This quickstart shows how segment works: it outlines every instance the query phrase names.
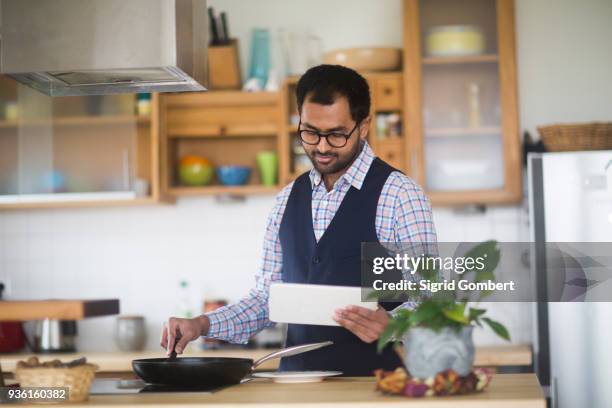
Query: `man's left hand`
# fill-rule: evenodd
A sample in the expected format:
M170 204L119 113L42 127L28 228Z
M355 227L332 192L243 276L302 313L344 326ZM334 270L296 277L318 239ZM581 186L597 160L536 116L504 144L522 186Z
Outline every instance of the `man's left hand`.
M390 318L386 310L379 306L377 310L373 311L359 306L348 306L345 308L337 309L333 317L336 322L353 333L366 343L371 343L377 340L386 328Z

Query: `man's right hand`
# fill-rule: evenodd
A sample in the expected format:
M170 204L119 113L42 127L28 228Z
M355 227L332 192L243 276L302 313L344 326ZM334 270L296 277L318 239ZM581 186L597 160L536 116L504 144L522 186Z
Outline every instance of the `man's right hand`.
M163 325L160 343L161 347L165 348L167 352L168 356L174 348L177 354L182 354L187 344L191 341L195 340L200 337L207 334L210 326L210 322L206 314L192 319L186 319L173 317L169 318L168 322ZM178 337L179 339L175 347L174 344Z

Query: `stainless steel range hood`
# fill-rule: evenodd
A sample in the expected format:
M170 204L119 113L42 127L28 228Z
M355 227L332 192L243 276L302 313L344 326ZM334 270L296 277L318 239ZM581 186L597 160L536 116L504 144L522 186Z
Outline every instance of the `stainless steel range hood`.
M207 21L206 0L0 0L0 72L51 96L90 95L121 93L200 91L206 90L207 64Z

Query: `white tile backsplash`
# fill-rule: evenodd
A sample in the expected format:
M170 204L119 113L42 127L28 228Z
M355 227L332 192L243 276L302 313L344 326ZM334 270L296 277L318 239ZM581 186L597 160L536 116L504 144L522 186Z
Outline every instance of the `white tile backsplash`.
M204 298L224 298L235 301L247 293L254 283L254 274L259 266L264 230L268 214L274 203L273 196L250 197L244 202L221 203L212 198L193 198L180 200L175 206L160 206L129 208L65 209L0 212L0 276L10 276L13 298L35 299L54 298L120 298L122 314L141 314L146 316L149 333L148 348L157 349L161 324L166 318L176 313L179 281L185 279L190 281L192 302L199 309ZM451 209L435 208L434 215L440 241L475 241L493 238L508 241L519 241L527 227L521 207L494 207L481 214L461 214ZM82 350L114 350L114 316L80 321L78 346ZM490 305L492 315L505 323L513 335L513 342L529 342L531 337L531 311L524 305L495 303ZM476 330L475 338L478 344L497 344L501 341L488 330Z

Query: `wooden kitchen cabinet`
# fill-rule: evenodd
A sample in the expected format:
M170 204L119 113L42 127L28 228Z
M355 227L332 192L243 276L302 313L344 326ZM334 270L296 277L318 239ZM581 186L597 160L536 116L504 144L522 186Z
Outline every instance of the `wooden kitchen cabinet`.
M136 115L136 96L131 94L78 97L50 97L17 83L8 77L0 77L0 210L28 208L151 204L161 201L158 171L159 159L157 95L152 95L151 114Z
M162 181L162 190L175 197L206 194L223 195L245 195L267 193L276 193L278 186L264 186L261 182L256 161L257 153L264 151L279 152L281 127L281 100L279 92L210 91L184 94L165 94L160 97L161 120L160 125L162 156L161 167ZM214 167L226 165L238 165L251 167L251 174L248 184L241 186L223 186L214 175L212 184L201 186L182 186L178 176L178 169L181 158L188 155L196 155L208 159ZM279 156L279 161L285 160Z
M401 72L381 73L363 73L370 85L372 101L372 125L368 142L378 156L414 179L423 186L434 205L500 204L520 202L522 196L514 22L514 0L403 0L403 68ZM474 55L440 55L430 53L427 46L428 34L438 26L469 25L479 27L485 47ZM282 173L286 183L308 169L310 164L301 147L297 135L297 116L294 92L298 78L290 78L284 87L286 132L283 137L287 142L282 151L289 155ZM384 126L385 118L391 119L391 132Z
M424 188L434 205L493 204L518 202L522 199L519 125L518 121L514 18L514 0L468 0L459 2L451 0L403 0L404 86L404 122L406 126L405 151L410 153L408 172ZM442 26L459 26L477 26L484 39L484 48L473 55L440 55L440 50L428 49L428 35Z

